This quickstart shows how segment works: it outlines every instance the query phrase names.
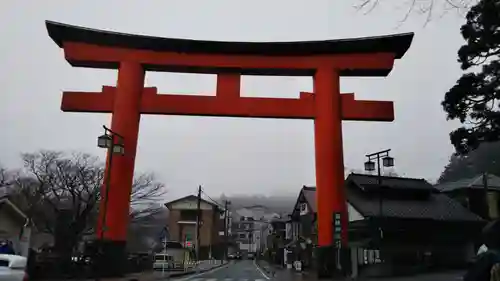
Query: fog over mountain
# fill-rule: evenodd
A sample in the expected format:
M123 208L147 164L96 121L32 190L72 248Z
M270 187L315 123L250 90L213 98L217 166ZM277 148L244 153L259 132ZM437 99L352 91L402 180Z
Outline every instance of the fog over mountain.
M256 205L261 205L267 208L271 212L275 212L279 214L290 213L292 210L298 195L298 191L297 194L289 193L291 194L265 196L263 195L233 195L225 197L221 195L221 203L225 198L231 202L231 209L235 209L239 208L248 207Z

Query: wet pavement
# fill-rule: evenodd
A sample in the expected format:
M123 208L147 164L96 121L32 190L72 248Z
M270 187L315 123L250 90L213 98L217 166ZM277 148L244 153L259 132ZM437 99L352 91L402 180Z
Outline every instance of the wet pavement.
M204 273L194 274L187 276L167 279L171 281L321 281L316 278L315 273L300 273L289 270L273 267L261 262L258 267L253 260L244 260L240 261L236 261L224 266L216 268ZM354 280L367 281L428 281L457 281L462 280L463 271L453 271L451 272L436 273L402 277L380 278L360 278ZM334 279L337 280L353 280L346 277L346 279ZM333 279L324 279L328 281Z
M173 278L172 281L240 281L266 281L272 279L259 268L258 268L253 260L243 260L241 261L236 261L229 264L204 273L190 275L183 278Z

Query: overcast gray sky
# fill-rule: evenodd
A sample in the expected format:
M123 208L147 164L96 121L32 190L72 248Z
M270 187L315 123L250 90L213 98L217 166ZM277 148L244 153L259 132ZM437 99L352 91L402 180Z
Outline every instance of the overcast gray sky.
M341 80L341 91L355 92L358 99L395 100L396 121L391 123L367 122L343 122L345 167L362 170L365 154L387 148L392 148L396 163L395 171L403 175L433 180L437 178L453 150L447 134L458 125L447 121L440 105L443 95L461 74L455 56L462 40L458 31L464 19L452 13L423 27L424 17L415 15L399 28L398 23L404 14L401 7L382 6L366 16L352 7L357 1L319 0L258 0L248 1L226 0L184 0L152 1L94 0L76 1L2 0L0 4L0 81L2 99L0 103L0 163L9 168L20 166L19 153L47 149L84 151L104 157L105 152L96 148L96 137L102 133L102 124L109 124L110 117L105 114L65 113L60 110L61 90L97 91L104 85L115 85L117 71L73 68L64 60L62 51L49 39L43 20L50 20L93 28L148 35L206 40L243 41L279 41L316 40L379 35L412 31L416 33L415 40L404 58L396 63L393 71L388 78L345 78ZM136 171L154 171L169 189L168 199L194 193L199 183L211 195L242 193L274 194L284 192L298 193L302 185L315 183L312 121L161 116L142 116ZM312 79L288 77L242 77L242 92L247 96L298 97L299 91L312 91ZM215 75L147 73L146 86L158 86L160 92L195 93L212 93L215 88Z

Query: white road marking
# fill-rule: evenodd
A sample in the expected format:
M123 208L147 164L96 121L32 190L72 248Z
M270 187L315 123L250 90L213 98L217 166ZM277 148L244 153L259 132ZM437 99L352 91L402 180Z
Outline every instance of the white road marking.
M265 278L268 280L272 279L266 275L257 265L255 260L254 259L253 263L255 267L263 276Z
M227 263L227 264L205 272L203 272L189 276L188 277L176 280L177 281L185 281L189 280L192 281L197 280L199 281L205 278L194 278L201 276L205 274L212 273L227 267L232 263L230 262Z

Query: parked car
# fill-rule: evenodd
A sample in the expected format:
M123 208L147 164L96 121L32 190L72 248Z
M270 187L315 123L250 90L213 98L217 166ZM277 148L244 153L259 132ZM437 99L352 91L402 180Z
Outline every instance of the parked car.
M248 259L255 259L255 253L248 253L247 256Z
M26 258L22 256L5 254L0 254L0 281L24 281L28 280L28 276L25 271L26 270L27 260Z
M153 269L155 270L166 271L178 271L186 269L184 268L195 266L188 260L183 260L175 259L175 258L172 254L162 253L156 253L154 257Z

